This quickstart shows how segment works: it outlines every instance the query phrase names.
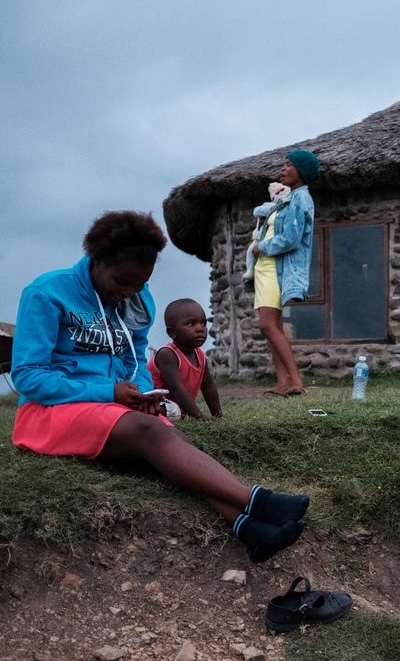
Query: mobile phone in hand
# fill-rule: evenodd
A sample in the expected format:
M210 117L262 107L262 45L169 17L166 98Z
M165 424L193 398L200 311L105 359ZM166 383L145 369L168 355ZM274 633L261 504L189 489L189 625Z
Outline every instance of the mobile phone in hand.
M164 395L169 394L169 390L165 389L152 389L154 390L147 391L141 394L149 395L156 394L160 394Z

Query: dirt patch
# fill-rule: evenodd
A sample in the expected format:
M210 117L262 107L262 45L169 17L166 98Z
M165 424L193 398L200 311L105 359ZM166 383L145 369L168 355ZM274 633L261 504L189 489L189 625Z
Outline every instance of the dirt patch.
M242 546L228 534L225 540L213 539L206 545L194 537L183 516L178 520L154 516L146 521L139 534L121 530L110 539L92 543L86 548L73 554L63 554L33 543L13 548L11 563L3 573L0 608L1 614L0 661L87 661L100 658L135 660L176 659L180 650L184 659L202 661L230 661L243 659L252 647L270 661L281 661L284 657L284 636L275 636L267 632L264 625L265 609L269 598L284 593L295 576L307 575L315 588L349 590L357 608L400 616L400 598L395 588L400 570L399 553L374 541L349 542L362 565L362 571L355 578L343 580L346 570L342 563L338 566L334 548L322 534L317 540L306 531L298 543L263 565L254 565L249 562ZM221 580L228 569L244 570L247 582L243 584ZM3 548L4 561L8 555Z
M0 575L2 579L0 591L0 661L92 661L97 658L148 661L159 659L175 661L242 661L246 658L284 661L285 636L277 636L265 630L265 607L271 598L286 591L296 576L308 576L313 587L322 589L345 590L352 594L355 607L363 611L383 613L400 619L400 597L397 586L400 573L400 550L384 544L364 530L353 530L344 537L340 558L336 546L323 530L310 532L307 528L298 543L260 566L250 563L242 546L229 533L212 536L199 525L197 529L193 525L193 512L174 516L154 515L134 524L133 529L117 528L110 538L88 543L85 548L64 553L35 542L22 542L10 549L0 545ZM234 384L223 386L224 398L265 398L266 385ZM245 571L246 584L223 581L224 572L232 569Z

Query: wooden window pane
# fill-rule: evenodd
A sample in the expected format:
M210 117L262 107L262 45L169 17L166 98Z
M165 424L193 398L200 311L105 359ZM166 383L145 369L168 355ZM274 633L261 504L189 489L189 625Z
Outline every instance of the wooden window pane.
M321 287L323 270L322 257L322 232L315 232L313 238L312 253L310 267L310 280L308 297L312 299L319 298L317 299L322 299L323 294L322 285Z
M302 304L298 305L291 305L284 308L283 312L284 330L289 339L294 340L323 340L325 337L325 305L309 305Z
M385 227L381 225L367 225L359 227L332 228L330 234L331 274L330 272L332 321L331 320L332 338L339 339L385 339L387 335L386 313L387 303L385 268Z

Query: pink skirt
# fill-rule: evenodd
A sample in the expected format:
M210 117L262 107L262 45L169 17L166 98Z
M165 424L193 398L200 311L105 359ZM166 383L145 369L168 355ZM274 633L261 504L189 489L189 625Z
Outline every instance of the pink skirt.
M90 459L96 458L102 450L108 438L111 431L119 419L128 412L136 412L123 405L116 403L71 403L47 406L32 402L19 406L16 416L12 438L12 442L16 447L28 449L41 454L56 455L77 455ZM174 425L160 414L158 419L168 426Z

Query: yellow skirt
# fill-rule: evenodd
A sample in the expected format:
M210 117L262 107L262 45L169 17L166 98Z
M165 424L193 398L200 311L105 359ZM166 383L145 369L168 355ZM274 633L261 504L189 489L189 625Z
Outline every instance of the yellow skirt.
M256 262L254 273L254 284L255 290L254 309L258 309L261 307L270 307L282 310L281 301L281 294L278 282L276 270L276 261L274 257L260 256Z

